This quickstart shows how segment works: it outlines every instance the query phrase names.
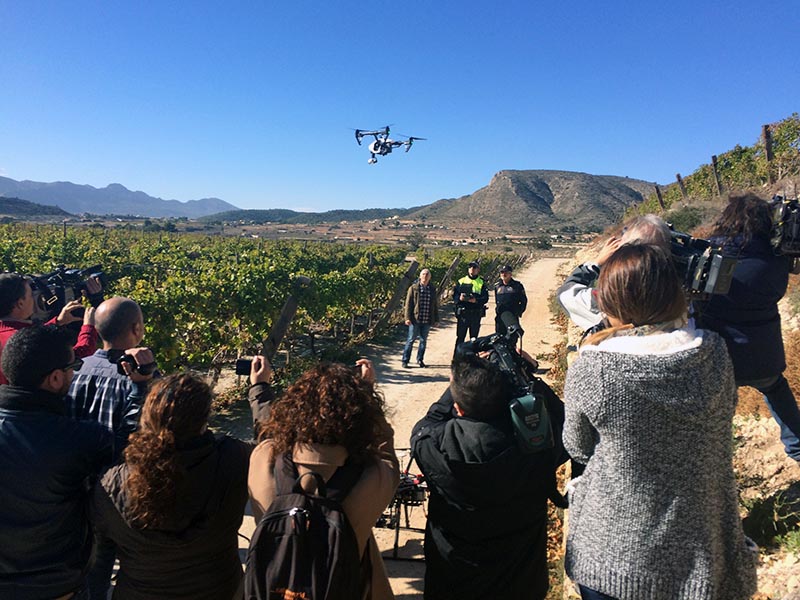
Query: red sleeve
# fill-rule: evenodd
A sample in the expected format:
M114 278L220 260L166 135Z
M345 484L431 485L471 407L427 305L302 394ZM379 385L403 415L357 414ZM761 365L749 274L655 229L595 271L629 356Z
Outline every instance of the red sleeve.
M97 340L98 336L97 331L93 325L84 324L81 327L76 345L74 346L74 350L76 358L82 358L90 356L96 351L97 345Z

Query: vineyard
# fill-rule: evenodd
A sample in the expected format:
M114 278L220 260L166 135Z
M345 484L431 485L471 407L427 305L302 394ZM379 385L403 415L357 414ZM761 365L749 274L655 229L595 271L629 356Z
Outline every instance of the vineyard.
M750 146L738 146L716 157L716 163L703 164L691 174L662 189L661 203L657 194L653 193L645 201L629 210L629 214L660 213L660 203L667 211L679 202L687 199L707 201L729 190L741 190L758 188L783 179L800 175L800 115L794 114L779 122L763 127L761 140Z
M219 367L241 354L251 354L260 348L299 276L309 277L314 285L299 296L299 308L283 344L284 355L300 358L332 358L356 341L372 334L371 326L381 315L408 268L405 248L303 241L279 241L172 233L153 233L129 230L13 224L0 226L0 254L3 270L28 274L48 273L58 265L81 268L99 264L109 279L107 295L129 296L141 304L147 329L145 343L154 349L162 369ZM492 275L490 267L517 256L440 249L419 251L417 261L431 270L434 282L449 287L450 281L442 281L455 258L483 261L485 277Z

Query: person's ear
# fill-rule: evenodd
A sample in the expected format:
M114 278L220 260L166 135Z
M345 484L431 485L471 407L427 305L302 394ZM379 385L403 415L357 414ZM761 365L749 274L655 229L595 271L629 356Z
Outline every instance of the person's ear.
M50 392L57 393L62 389L63 383L63 378L66 377L66 372L61 369L55 369L46 375L44 380L41 385L40 388Z
M453 405L457 415L460 417L464 417L464 412L457 402L454 402Z

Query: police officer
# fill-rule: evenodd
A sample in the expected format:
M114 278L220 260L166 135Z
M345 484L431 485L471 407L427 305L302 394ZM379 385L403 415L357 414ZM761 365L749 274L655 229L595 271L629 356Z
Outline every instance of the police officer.
M505 312L510 312L519 319L527 307L527 298L523 284L512 278L512 267L509 265L504 265L500 271L500 280L496 283L494 287L496 314L495 321L496 333L503 336L506 332L506 327L501 319L501 315Z
M468 264L468 274L457 281L454 288L453 299L456 307L457 329L456 347L464 341L468 330L470 338L474 338L478 336L480 328L480 321L486 311L486 305L488 301L488 291L483 279L479 276L480 264L474 261Z

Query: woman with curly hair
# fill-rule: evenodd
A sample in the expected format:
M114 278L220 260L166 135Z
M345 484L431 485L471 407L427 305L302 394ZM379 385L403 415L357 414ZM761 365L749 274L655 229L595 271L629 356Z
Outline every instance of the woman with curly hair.
M782 441L787 455L800 463L800 410L783 372L786 367L780 316L777 304L787 291L790 258L785 256L776 256L770 244L772 218L769 204L751 192L731 196L727 205L714 227L711 241L723 247L725 253L737 258L729 294L716 295L699 307L698 326L715 331L725 340L732 359L737 385L753 387L761 392L770 411L780 428Z
M374 372L369 361L362 359L357 362L359 373L344 364L322 363L308 370L272 405L270 418L262 424L261 442L253 452L250 468L249 485L254 517L258 522L277 494L287 492L276 488L276 469L282 469L293 482L294 469L298 475L312 471L320 474L327 483L339 468L360 469L360 475L341 504L356 536L363 566L371 563L372 577L361 597L376 600L394 598L372 532L372 527L392 499L399 480L399 468L393 445L393 430L385 419L383 398L374 388ZM313 491L313 477L304 477L301 481L306 491Z
M742 531L732 459L731 423L737 398L732 366L723 340L713 332L697 330L687 324L687 303L669 253L658 247L643 245L623 245L607 260L598 278L597 302L612 326L588 338L568 372L564 391L566 415L562 441L573 459L586 465L584 473L569 484L570 523L565 559L565 571L580 587L583 600L745 600L756 588L756 557Z
M237 536L247 500L247 476L252 445L225 435L215 435L207 429L212 397L210 389L202 379L189 374L177 374L155 381L141 410L139 430L132 434L124 455L124 462L108 471L93 491L92 506L96 532L116 544L120 566L113 597L124 600L165 599L224 600L242 597L242 573ZM263 393L260 402L251 403L255 415L264 410L272 396ZM267 365L261 365L259 376L265 381L271 373Z

